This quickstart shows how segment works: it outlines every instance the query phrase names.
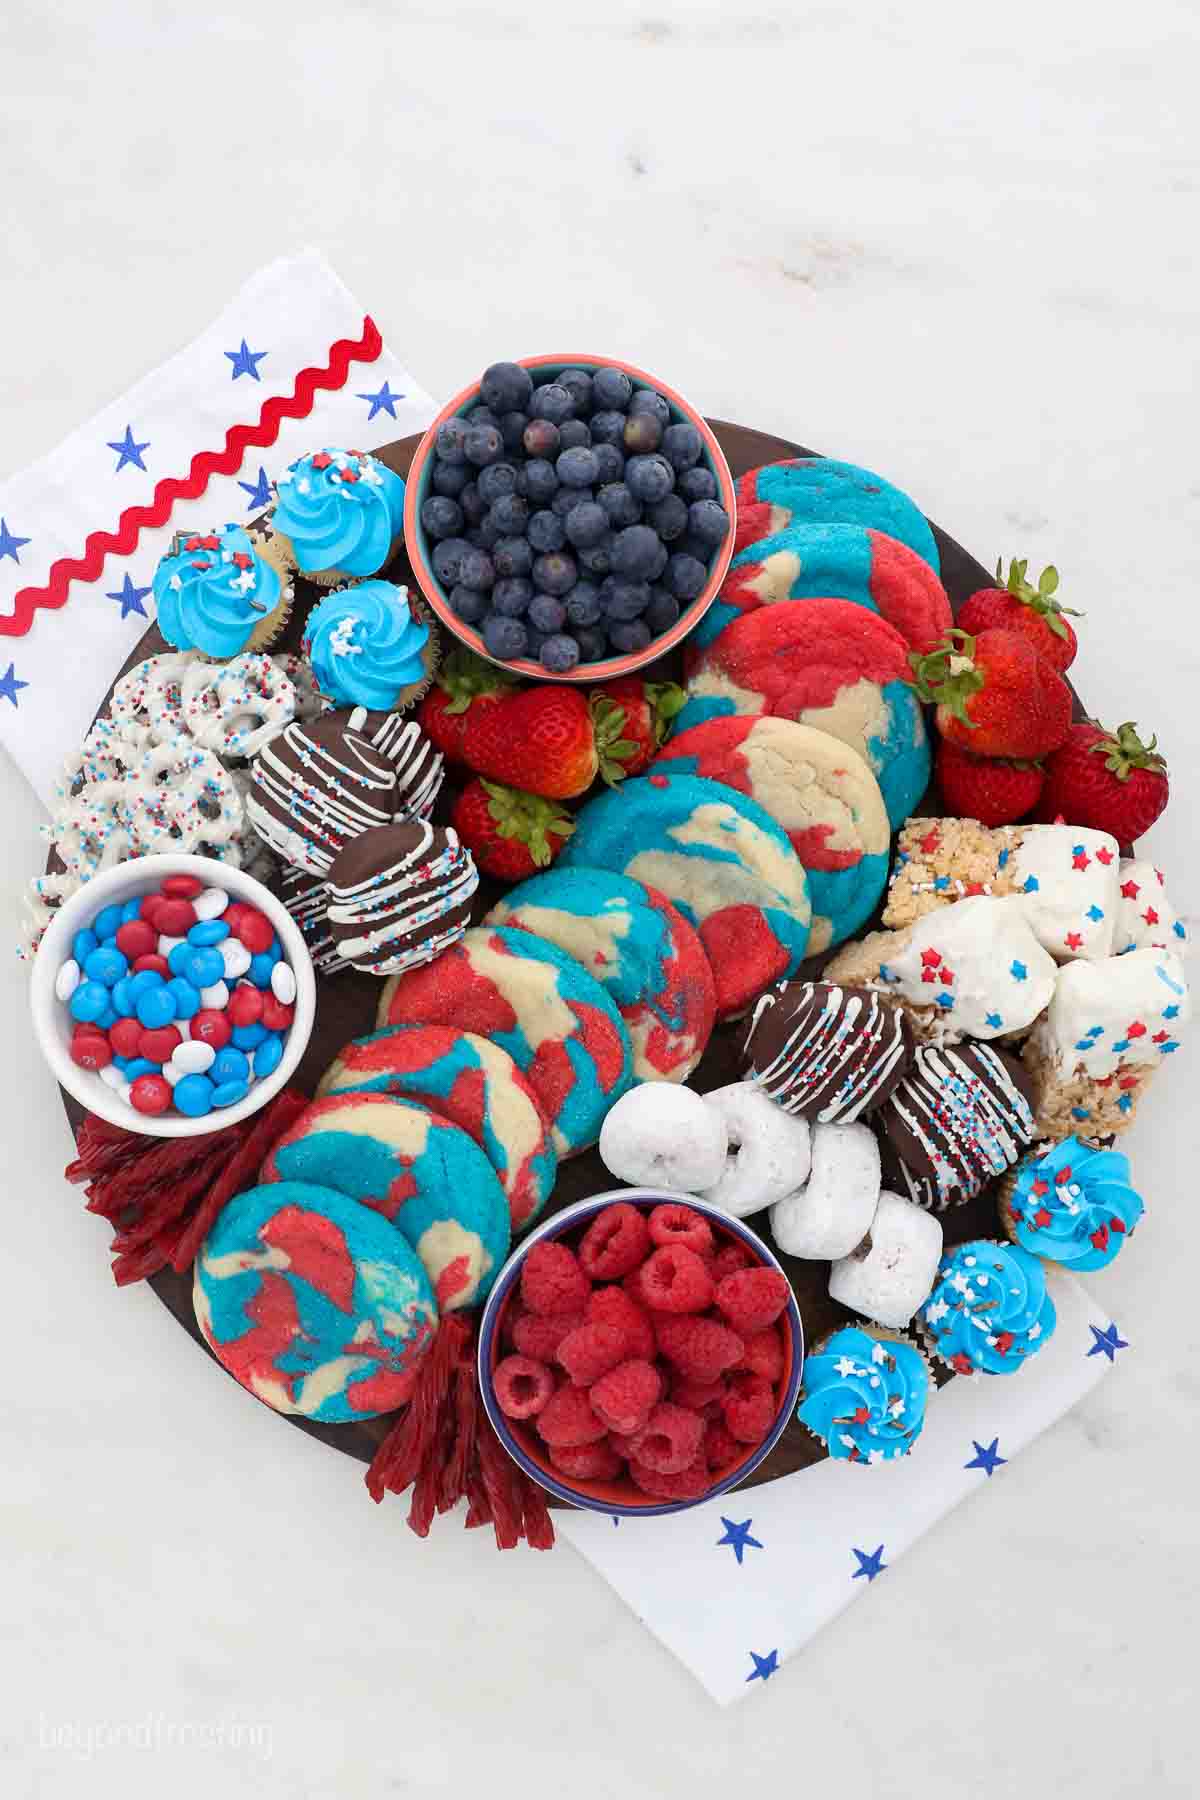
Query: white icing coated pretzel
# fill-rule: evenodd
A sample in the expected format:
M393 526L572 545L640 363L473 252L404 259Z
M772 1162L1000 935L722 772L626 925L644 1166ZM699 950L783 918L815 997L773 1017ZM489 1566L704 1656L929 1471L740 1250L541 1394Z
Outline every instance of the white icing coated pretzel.
M243 653L225 664L195 662L184 672L182 686L182 725L197 744L223 757L244 759L252 756L297 714L297 694L291 677L267 654Z

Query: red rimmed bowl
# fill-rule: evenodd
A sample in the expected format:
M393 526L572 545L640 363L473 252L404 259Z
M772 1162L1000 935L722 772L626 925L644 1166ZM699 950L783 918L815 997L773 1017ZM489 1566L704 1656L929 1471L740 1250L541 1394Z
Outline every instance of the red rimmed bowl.
M488 655L480 633L460 620L451 609L448 593L435 575L431 561L432 543L420 522L421 506L430 493L437 430L450 417L464 413L480 401L480 381L471 384L441 409L421 440L407 477L404 519L405 549L419 588L445 629L479 656L517 674L544 682L591 683L633 673L662 656L689 635L717 596L733 554L736 504L733 477L714 432L700 413L661 379L620 359L590 355L553 354L517 359L535 377L550 379L570 367L593 371L604 366L620 369L637 385L652 387L667 401L674 422L690 422L700 432L704 447L702 461L717 481L719 502L728 513L732 525L724 545L715 553L703 591L683 610L677 623L641 651L578 665L567 674L553 674L528 657L504 663Z
M528 1476L556 1498L573 1506L619 1516L657 1516L678 1512L736 1488L766 1459L794 1414L800 1388L804 1353L803 1324L793 1295L780 1321L785 1344L785 1363L778 1387L780 1397L777 1415L766 1438L716 1477L706 1493L694 1500L667 1501L642 1493L627 1476L613 1481L570 1482L552 1465L547 1447L530 1421L511 1420L499 1408L493 1385L494 1370L508 1352L500 1347L504 1320L517 1293L525 1257L536 1242L566 1238L574 1247L598 1212L617 1202L630 1203L647 1212L666 1202L683 1203L707 1219L719 1241L737 1242L750 1250L759 1264L785 1273L770 1249L748 1226L689 1195L660 1190L631 1188L608 1191L568 1206L528 1234L504 1266L492 1287L482 1315L479 1339L479 1373L481 1394L488 1417L506 1451Z

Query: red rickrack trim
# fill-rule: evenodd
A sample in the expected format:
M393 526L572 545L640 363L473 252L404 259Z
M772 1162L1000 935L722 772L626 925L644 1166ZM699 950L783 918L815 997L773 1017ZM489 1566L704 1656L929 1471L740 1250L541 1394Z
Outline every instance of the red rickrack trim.
M164 477L156 484L151 504L129 507L120 515L116 534L100 530L87 536L83 558L61 558L52 565L45 586L27 586L16 591L12 614L0 616L0 635L11 637L26 635L39 608L58 609L65 604L72 581L97 581L109 554L129 555L135 549L142 530L160 527L168 520L176 500L199 498L213 475L233 475L242 465L246 450L274 445L283 420L304 418L311 412L318 390L334 391L346 385L351 363L376 361L384 345L374 321L367 315L359 339L339 339L331 346L327 364L298 372L291 396L273 396L265 401L256 424L229 427L222 451L198 451L192 458L186 478Z

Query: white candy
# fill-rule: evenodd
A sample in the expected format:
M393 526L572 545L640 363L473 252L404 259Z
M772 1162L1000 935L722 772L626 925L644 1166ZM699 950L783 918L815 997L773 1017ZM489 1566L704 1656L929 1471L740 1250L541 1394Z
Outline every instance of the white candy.
M682 1192L694 1192L717 1181L724 1166L727 1138L720 1118L694 1090L671 1082L644 1082L626 1092L609 1111L600 1130L599 1151L604 1164L615 1177L636 1186L663 1187Z
M216 1052L211 1045L198 1040L190 1040L175 1047L170 1060L171 1066L181 1075L191 1073L205 1073L215 1059Z
M205 988L200 991L201 1006L206 1009L224 1010L229 1000L229 990L225 982L221 980L211 986Z
M162 1073L164 1078L172 1088L183 1078L185 1072L172 1062L168 1062L162 1066Z
M229 903L229 895L225 890L215 887L208 887L201 892L192 903L198 921L214 920L224 913Z
M81 971L77 962L72 958L64 962L58 972L55 983L55 993L59 1001L66 1003L81 981Z
M158 938L157 953L164 958L168 958L173 949L187 942L186 938L182 937L160 934Z
M120 1087L115 1089L120 1099L128 1105L132 1106L131 1096L132 1092L132 1084L123 1079Z
M190 1021L178 1017L175 1022L175 1027L180 1034L183 1041L189 1041L191 1034Z
M849 1255L863 1240L871 1226L879 1202L881 1183L879 1146L873 1132L865 1125L816 1123L811 1130L811 1175L805 1188L777 1202L771 1210L771 1230L778 1248L803 1259L835 1260Z
M250 950L239 940L231 936L222 941L218 947L222 957L226 977L234 981L249 970L252 958Z
M810 1133L808 1123L783 1111L753 1083L735 1083L704 1095L704 1105L722 1121L729 1145L724 1171L714 1184L696 1190L705 1201L736 1218L750 1215L795 1192L807 1179L810 1166Z
M888 990L919 1006L935 1006L947 1032L986 1039L1027 1029L1051 1001L1057 970L1053 957L1042 947L1025 914L1024 903L1019 897L999 898L973 896L934 910L917 921L902 949L889 955L880 972Z
M272 969L270 985L277 1000L284 1005L290 1005L296 997L297 985L295 974L289 965L281 960L276 963Z
M123 1072L114 1062L102 1068L99 1072L100 1079L111 1088L119 1091L127 1086Z
M867 1237L856 1253L832 1264L829 1280L830 1297L876 1323L890 1329L904 1329L931 1291L942 1252L943 1232L940 1222L932 1213L886 1190L880 1194L878 1206Z

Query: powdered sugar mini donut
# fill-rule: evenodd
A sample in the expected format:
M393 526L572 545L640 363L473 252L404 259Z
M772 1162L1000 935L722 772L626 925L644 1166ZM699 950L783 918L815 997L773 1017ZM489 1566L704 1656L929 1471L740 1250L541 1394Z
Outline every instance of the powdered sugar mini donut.
M928 1211L886 1190L881 1193L869 1233L853 1253L832 1264L828 1292L836 1301L887 1329L904 1329L930 1294L942 1252L943 1233L941 1225Z
M605 988L620 1012L632 1040L635 1078L644 1081L684 1081L700 1061L712 1033L716 1001L712 970L696 931L662 893L628 877L605 870L558 867L515 886L487 915L487 923L514 925L554 944L581 963Z
M219 1361L248 1391L279 1412L337 1424L388 1412L409 1400L415 1375L437 1329L438 1314L426 1272L406 1240L383 1217L337 1191L298 1181L260 1186L239 1195L224 1207L195 1261L193 1297L198 1327Z
M827 597L844 598L879 614L899 631L911 649L924 653L936 647L954 623L949 600L934 567L907 544L883 532L855 524L803 522L745 546L736 553L717 599L692 632L688 649L705 647L740 613L783 601Z
M535 1092L506 1050L482 1037L445 1025L410 1025L385 1030L349 1043L327 1070L318 1088L318 1096L344 1092L391 1093L424 1105L467 1132L488 1157L507 1196L513 1231L525 1228L537 1217L553 1189L558 1159Z
M815 1123L811 1131L811 1171L807 1183L797 1192L775 1203L771 1210L771 1229L777 1246L788 1253L806 1259L835 1260L849 1255L865 1239L875 1216L881 1189L880 1154L877 1139L867 1126L856 1124L840 1125Z
M262 1182L309 1182L334 1189L391 1220L419 1256L442 1312L472 1306L485 1296L509 1250L509 1208L490 1162L468 1134L423 1106L383 1093L338 1093L312 1102L274 1147L261 1171Z
M769 716L717 718L672 738L652 766L721 782L754 799L784 829L806 873L813 912L807 955L818 953L850 936L871 914L887 880L890 848L889 822L879 785L865 760L845 742L791 720Z
M748 472L736 484L737 508L734 553L799 523L849 523L886 534L913 549L936 573L941 571L938 548L928 521L908 496L878 475L859 467L827 458L806 457L783 460Z
M649 1081L631 1089L612 1108L602 1126L599 1143L600 1156L612 1175L631 1184L692 1193L711 1188L721 1179L726 1166L727 1136L722 1113L693 1090L670 1083Z
M406 970L387 980L381 997L378 1018L381 1027L397 1024L441 1024L476 1033L499 1044L525 1074L548 1121L559 1157L569 1156L596 1142L606 1111L632 1082L632 1052L628 1031L607 992L575 959L529 933L502 926L469 929L460 941L429 964Z
M701 1192L701 1198L734 1217L746 1217L795 1192L808 1179L811 1156L809 1124L781 1110L754 1083L735 1083L705 1094L704 1103L714 1111L724 1126L728 1147L724 1172L716 1183Z

